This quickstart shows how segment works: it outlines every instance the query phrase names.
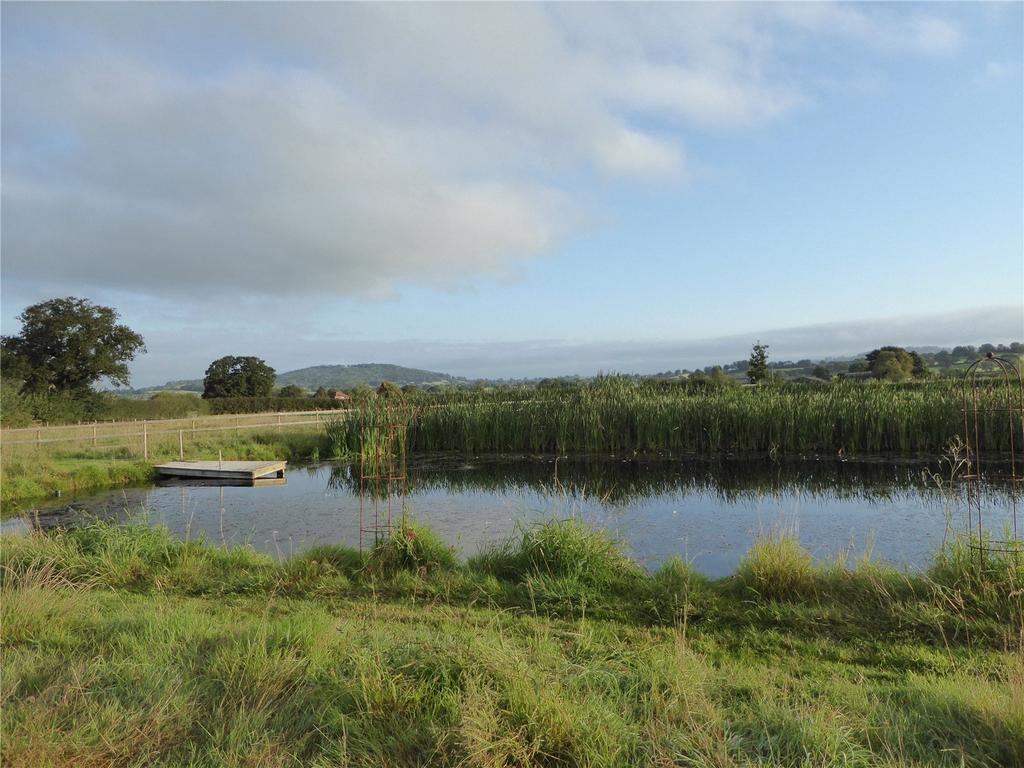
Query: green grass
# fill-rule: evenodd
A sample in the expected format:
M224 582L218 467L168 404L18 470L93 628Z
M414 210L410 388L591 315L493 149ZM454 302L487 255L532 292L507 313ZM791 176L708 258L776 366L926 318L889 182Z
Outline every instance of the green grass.
M179 454L178 440L174 439L153 440L149 447L149 461L140 461L139 452L120 447L53 447L5 452L0 468L0 499L3 503L5 513L13 512L26 503L44 496L151 482L155 476L152 464L177 459ZM324 443L322 435L310 431L249 433L208 433L189 442L187 459L216 459L221 453L225 459L238 460L285 459L291 461L307 460L314 452L318 455Z
M251 551L177 541L162 529L95 525L63 533L5 536L0 554L2 633L2 763L6 766L670 766L1006 766L1024 763L1024 660L1021 655L1021 566L1010 557L979 561L954 545L924 574L910 575L869 562L816 564L782 536L760 541L734 577L709 583L677 561L650 575L630 563L612 541L572 521L526 529L496 550L464 563L422 528L407 529L369 555L325 546L280 563Z

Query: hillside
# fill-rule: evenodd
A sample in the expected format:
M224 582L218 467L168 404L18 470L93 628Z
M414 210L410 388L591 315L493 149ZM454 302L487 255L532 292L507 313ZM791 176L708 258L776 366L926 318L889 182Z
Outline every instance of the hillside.
M291 371L277 375L277 386L296 385L315 391L319 387L347 389L363 384L375 387L385 380L400 385L419 385L455 384L465 380L443 373L380 363L365 363L349 365L330 365L314 366Z
M313 366L286 372L277 376L276 385L280 387L287 385L297 385L314 392L319 387L342 389L350 389L361 384L376 387L383 381L389 381L401 386L410 384L419 386L451 384L458 385L467 383L464 378L452 376L448 374L384 363L364 363L349 365L329 365ZM201 393L203 389L203 379L169 381L162 385L129 390L117 390L117 394L128 397L148 397L157 392L192 392Z

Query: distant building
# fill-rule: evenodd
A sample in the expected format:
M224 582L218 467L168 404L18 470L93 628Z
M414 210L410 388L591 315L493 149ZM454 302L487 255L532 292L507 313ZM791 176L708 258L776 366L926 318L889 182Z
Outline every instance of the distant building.
M337 401L346 401L350 399L349 395L342 391L334 391L333 395L333 399Z

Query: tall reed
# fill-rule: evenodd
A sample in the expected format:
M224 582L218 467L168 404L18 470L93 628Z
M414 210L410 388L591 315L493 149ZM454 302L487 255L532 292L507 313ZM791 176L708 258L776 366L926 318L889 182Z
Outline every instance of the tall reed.
M729 387L699 389L604 376L592 382L560 390L513 389L458 391L408 400L399 408L373 400L342 418L349 445L357 445L360 428L389 419L408 425L410 451L570 453L708 453L940 454L952 438L963 432L960 385L944 380L906 387L881 383L839 382L823 387L784 385L753 388ZM980 450L996 453L1008 450L1010 437L1004 414L992 413L980 420ZM999 405L999 391L984 388L980 395L982 407ZM1024 445L1017 422L1017 446Z

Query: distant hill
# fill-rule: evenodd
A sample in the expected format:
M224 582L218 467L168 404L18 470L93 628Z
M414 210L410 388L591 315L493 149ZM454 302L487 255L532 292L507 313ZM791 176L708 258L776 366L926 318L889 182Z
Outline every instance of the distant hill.
M429 385L457 385L467 380L438 372L380 363L365 363L350 365L334 365L314 366L279 374L277 378L277 386L297 385L313 391L320 387L340 389L350 389L363 383L374 388L384 381L389 381L401 386L408 385L424 386Z
M382 381L390 381L400 386L411 385L422 386L465 385L468 381L461 377L455 377L448 374L383 363L362 363L364 364L314 366L278 374L276 382L277 387L288 385L297 385L313 391L320 387L339 389L350 389L362 384L377 388ZM203 379L170 381L163 385L127 390L116 390L117 394L128 397L148 397L158 392L186 392L203 393Z

